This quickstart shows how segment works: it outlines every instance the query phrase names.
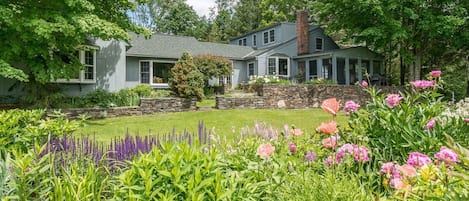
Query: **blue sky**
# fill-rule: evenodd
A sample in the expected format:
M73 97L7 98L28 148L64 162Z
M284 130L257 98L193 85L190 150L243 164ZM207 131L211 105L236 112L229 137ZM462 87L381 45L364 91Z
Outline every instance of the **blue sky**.
M203 16L204 15L208 17L209 15L209 8L215 6L215 0L187 0L187 4L191 5L198 14L199 16Z

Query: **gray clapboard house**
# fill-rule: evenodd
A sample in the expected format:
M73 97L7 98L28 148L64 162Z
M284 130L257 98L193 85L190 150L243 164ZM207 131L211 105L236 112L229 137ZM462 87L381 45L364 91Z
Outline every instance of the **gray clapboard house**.
M274 75L297 82L301 82L320 78L329 79L341 85L350 85L365 78L365 73L369 73L370 79L378 84L383 82L383 57L363 47L357 47L342 49L329 37L325 34L323 29L316 25L308 24L306 12L299 11L297 23L279 23L242 35L231 40L229 44L201 42L192 37L187 37L159 34L154 34L151 38L147 39L140 35L131 34L131 42L94 40L88 43L88 49L79 53L80 58L85 67L75 78L67 80L58 79L54 82L58 82L68 95L81 95L97 89L105 89L111 91L134 87L139 84L148 84L154 88L168 88L167 82L170 75L170 69L185 50L194 55L210 54L222 56L232 61L233 72L231 76L220 78L214 78L211 83L222 84L234 87L243 82L248 82L251 76ZM0 97L17 96L22 93L18 90L8 91L8 88L16 81L0 77Z

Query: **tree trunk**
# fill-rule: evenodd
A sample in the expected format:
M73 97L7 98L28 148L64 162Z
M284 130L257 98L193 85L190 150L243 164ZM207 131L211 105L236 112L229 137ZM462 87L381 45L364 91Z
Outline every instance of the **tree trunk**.
M422 54L420 50L416 48L415 53L416 58L414 70L415 71L414 76L414 80L420 80L421 78L422 62Z

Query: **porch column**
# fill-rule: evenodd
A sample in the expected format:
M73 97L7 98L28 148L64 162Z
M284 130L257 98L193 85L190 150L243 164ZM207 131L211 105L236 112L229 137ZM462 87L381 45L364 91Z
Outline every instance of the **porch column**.
M361 83L362 79L363 81L362 70L362 62L361 64L362 59L360 58L358 58L358 74L357 78L360 83Z
M323 70L323 66L322 59L324 58L318 58L317 61L317 68L316 66L318 74L318 78L325 78L323 77L324 75Z
M337 68L337 59L335 55L333 55L332 58L332 73L333 75L332 80L337 83L338 83Z
M305 72L305 80L308 81L309 81L309 73L310 75L309 62L311 60L305 60L305 69L306 67Z
M346 85L350 85L350 70L349 61L349 57L346 57L345 60L345 73Z
M370 62L369 61L370 65L369 69L370 69L368 73L369 73L369 77L371 78L374 74L373 65L374 61L373 63L374 60L371 59L369 60Z

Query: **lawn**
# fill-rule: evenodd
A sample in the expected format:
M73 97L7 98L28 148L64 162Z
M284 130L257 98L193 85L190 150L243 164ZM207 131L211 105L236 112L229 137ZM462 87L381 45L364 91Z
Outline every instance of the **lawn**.
M306 109L302 110L222 110L200 111L173 113L169 113L141 116L115 118L100 120L94 120L87 123L87 126L75 132L76 135L91 135L96 134L96 139L103 142L108 142L108 140L116 136L124 136L128 130L130 134L138 134L145 135L149 133L158 134L171 132L173 128L178 132L182 132L185 129L192 132L196 132L198 122L203 121L207 128L213 129L217 135L226 136L228 140L240 132L241 128L248 126L251 127L257 122L264 122L280 129L286 124L295 126L302 129L307 132L313 132L316 127L322 122L330 120L331 116L320 109ZM339 115L337 119L339 125L344 126L347 119L347 116ZM233 134L232 130L236 131Z

